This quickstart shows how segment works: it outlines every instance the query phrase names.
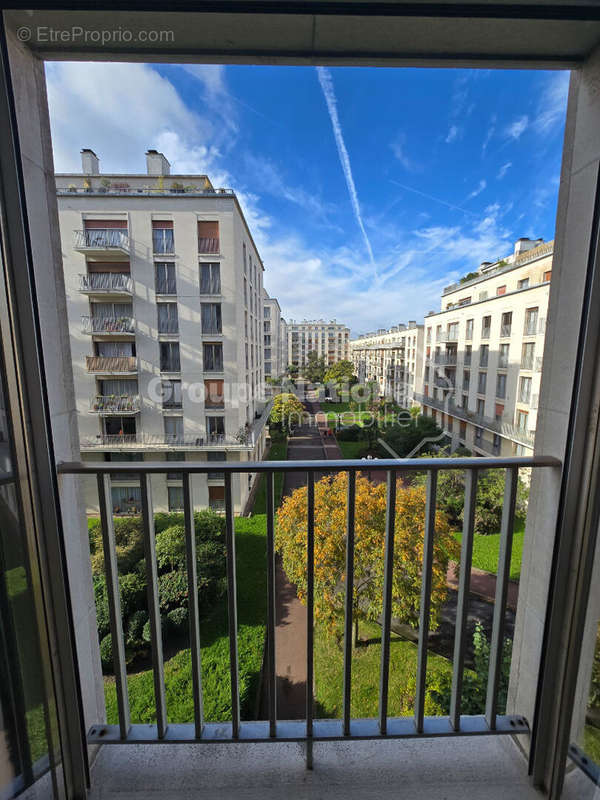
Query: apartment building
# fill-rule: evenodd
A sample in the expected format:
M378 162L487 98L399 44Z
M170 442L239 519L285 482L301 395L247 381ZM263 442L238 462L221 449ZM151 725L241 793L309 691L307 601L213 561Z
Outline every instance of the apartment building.
M265 378L279 378L285 370L282 358L283 353L281 340L282 326L281 310L277 300L269 296L263 288L263 342L264 372Z
M56 184L81 451L83 461L196 460L215 461L216 472L194 477L194 503L221 510L224 500L224 476L217 469L218 462L261 459L267 410L263 397L263 264L234 192L213 187L207 175L170 175L170 164L163 154L151 149L146 154L147 174L101 175L97 155L86 148L82 152L82 174L57 174ZM155 479L154 502L158 509L180 509L183 501L181 474L172 473ZM113 511L123 513L139 510L141 492L136 481L113 481ZM237 477L233 490L236 511L243 510L253 477ZM90 486L88 510L97 511L96 491Z
M553 243L523 238L516 242L513 253L499 261L482 263L475 276L444 288L440 312L427 314L425 322L425 357L423 369L423 393L420 398L425 413L432 416L451 438L453 450L460 444L481 455L531 455L534 445L553 254Z
M387 329L380 329L374 333L368 333L350 341L351 357L358 380L363 383L373 381L377 383L381 395L392 400L405 408L409 408L415 403L415 395L420 395L422 377L424 334L424 325L409 320L408 324L400 324Z
M341 360L350 359L350 331L348 327L334 320L328 322L322 320L306 320L299 322L292 320L287 323L287 358L288 364L294 364L300 367L306 365L308 353L314 351L324 358L327 364L333 364Z
M282 317L280 317L279 342L280 342L279 355L281 371L282 375L286 373L287 367L289 363L288 344L288 326L286 320Z

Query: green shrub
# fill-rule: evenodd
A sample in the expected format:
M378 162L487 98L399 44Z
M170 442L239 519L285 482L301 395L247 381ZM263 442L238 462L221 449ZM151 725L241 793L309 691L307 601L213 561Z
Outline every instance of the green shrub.
M98 634L100 639L106 636L110 630L110 622L105 580L103 576L93 576L93 584L96 610Z
M597 632L594 659L592 669L591 685L590 689L589 704L591 708L600 708L600 625Z
M148 620L148 613L144 610L138 610L132 614L128 621L126 632L126 643L128 647L135 647L144 643L143 633L144 627Z
M159 534L168 528L177 525L184 526L184 516L183 512L160 512L155 514L154 521L155 519L155 535Z
M160 607L161 611L167 612L173 609L181 606L187 603L188 592L187 579L185 572L176 570L171 572L160 575L158 579Z
M146 590L145 578L137 573L128 573L119 577L120 598L121 604L121 611L123 618L128 617L138 610L144 609Z
M365 435L363 427L358 425L352 425L347 427L341 426L336 432L336 438L340 441L358 441L365 438Z
M107 634L100 642L100 654L102 666L104 672L112 672L113 668L113 663L112 640L111 634Z
M172 610L167 614L168 628L179 635L187 631L188 627L188 609L185 607L180 607Z
M194 523L197 542L201 541L216 540L224 540L226 525L224 517L211 510L203 510L194 513Z
M178 569L185 569L186 563L186 553L185 530L184 525L172 525L156 535L156 553L157 563L159 570L167 570L172 571Z
M137 517L114 518L114 526L117 561L119 572L124 574L131 571L132 567L144 556L144 546L141 519ZM100 524L89 527L92 553L91 560L94 574L104 574L104 558Z

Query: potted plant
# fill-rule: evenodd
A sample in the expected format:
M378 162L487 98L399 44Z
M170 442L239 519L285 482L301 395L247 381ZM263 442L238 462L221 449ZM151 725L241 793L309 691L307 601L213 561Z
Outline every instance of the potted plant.
M108 190L111 184L110 180L104 177L101 181L101 186L98 191L101 193L106 193Z

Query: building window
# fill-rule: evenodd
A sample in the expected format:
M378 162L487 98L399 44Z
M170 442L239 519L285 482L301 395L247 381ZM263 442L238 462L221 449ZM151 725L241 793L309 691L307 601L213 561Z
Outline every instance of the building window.
M484 416L485 406L485 401L482 399L477 399L476 404L476 411L479 416L482 417Z
M496 288L496 295L499 296L506 294L506 289L507 289L506 285L503 285Z
M206 429L209 441L212 442L223 439L225 432L224 418L220 416L206 416Z
M463 394L462 399L462 405L463 409L467 410L468 408L468 394Z
M528 412L520 410L518 410L516 417L516 426L519 431L526 432L527 428Z
M201 314L202 334L222 334L221 303L201 303Z
M522 376L519 381L519 399L518 397L520 403L528 404L530 403L531 395L532 377L528 377Z
M228 459L225 452L209 452L206 454L208 462L224 462ZM215 480L224 480L224 472L209 472L207 475L208 479Z
M551 281L551 277L552 271L550 270L546 271L545 271L543 275L543 282L549 282Z
M269 333L271 332L271 328L270 323L269 321L265 321L263 324L263 329L265 333Z
M501 398L505 398L506 394L506 374L501 373L497 375L496 390L496 397Z
M219 225L218 221L198 221L198 252L202 254L219 253L220 249L219 232Z
M466 329L465 338L469 341L473 339L474 320L469 318L466 322Z
M155 262L155 290L157 294L176 294L176 285L175 264L172 262Z
M427 343L431 343L431 336L432 332L431 328L427 328L427 330L426 339Z
M265 346L271 346L271 336L269 335L265 335L264 338L264 342L263 342Z
M178 323L178 311L176 303L157 303L158 323L158 334L178 334L179 330Z
M464 370L463 375L462 387L463 391L464 391L468 392L470 387L470 371L468 370Z
M481 338L484 339L490 339L491 323L491 316L484 316L482 319L482 323Z
M166 452L166 461L185 461L186 459L184 453L176 452ZM177 472L167 472L167 480L183 480L183 473Z
M535 344L532 342L528 343L523 343L522 348L521 369L532 370L534 362L534 354Z
M528 277L518 281L518 289L527 289L529 286L529 279Z
M203 346L203 367L204 371L208 371L223 372L223 348L222 343L205 343Z
M487 378L487 372L478 372L478 383L477 392L480 394L485 394L486 390Z
M180 443L183 441L183 417L177 416L164 416L163 421L164 425L165 441L167 444Z
M271 352L272 352L270 348L266 348L264 351L264 358L267 360L271 360L272 354L271 356Z
M179 486L168 486L168 506L170 512L182 511L184 506L183 495L183 487Z
M162 408L167 409L182 408L182 385L180 380L168 380L166 381L162 381L161 387L162 401Z
M126 486L120 487L113 486L111 489L111 496L114 514L133 514L138 513L141 509L141 491L140 487L134 487Z
M454 323L449 323L447 329L448 341L458 341L459 326L458 321Z
M501 328L500 337L510 337L511 333L512 321L512 312L506 312L502 314L501 323Z
M528 336L537 334L538 322L538 307L527 309L525 313L525 318L524 335Z
M465 365L469 365L471 364L472 354L472 345L466 345L465 348L464 359L464 363Z
M475 434L474 438L476 443L480 443L482 439L483 429L476 426L475 430Z
M509 344L501 344L499 351L499 360L498 364L499 368L504 369L508 368L509 362Z
M224 381L222 380L204 380L205 400L205 408L224 408Z
M442 333L442 327L441 325L437 325L436 328L436 340L437 342L441 341Z
M221 512L225 510L225 500L224 487L218 486L209 486L209 505L210 509L217 512Z
M159 342L160 354L160 370L164 372L180 372L180 359L179 342Z
M466 422L462 421L460 423L460 429L459 434L460 438L463 442L463 444L466 440L466 436L467 426Z
M153 220L152 225L153 253L157 254L172 254L175 252L174 247L174 233L172 221L161 221Z
M480 349L479 362L480 367L487 367L489 359L489 345L481 345Z
M500 435L494 433L493 438L493 451L495 455L499 455L501 448L501 439Z
M200 293L205 295L220 294L221 292L220 263L200 263Z
M263 310L263 318L266 319L270 319L271 315L271 311L270 307L264 305Z
M504 405L497 403L496 402L495 409L495 418L496 422L501 422L502 418L504 414Z

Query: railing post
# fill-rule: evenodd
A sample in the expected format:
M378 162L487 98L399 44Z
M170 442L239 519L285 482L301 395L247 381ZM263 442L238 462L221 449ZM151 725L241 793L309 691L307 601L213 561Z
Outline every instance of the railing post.
M314 472L310 471L307 474L307 629L306 633L307 647L306 712L306 769L313 769L313 691L314 669Z
M232 736L235 740L239 737L240 723L238 651L237 634L237 600L235 535L231 473L225 472L225 507L228 602L229 639L231 689L232 721Z
M421 591L417 676L415 708L415 726L418 734L423 732L426 679L429 628L430 624L430 609L433 559L433 551L435 527L437 480L437 470L430 469L427 480L427 498L426 502Z
M267 644L268 653L267 666L268 690L269 726L270 737L276 737L276 720L277 716L276 699L276 659L275 640L276 618L276 585L274 527L274 472L270 471L265 474L266 484L267 536Z
M394 470L389 470L387 474L387 494L385 544L384 573L381 650L379 706L379 731L384 736L387 732L388 689L389 683L389 658L392 608L393 569L394 553L396 494L396 474Z
M354 589L354 545L355 523L355 493L356 473L351 470L348 474L347 503L347 525L345 582L346 587L345 606L344 641L343 709L343 732L345 736L350 736L351 684L351 674L353 643L353 611Z
M197 562L195 532L193 497L189 472L183 474L184 518L186 545L186 550L190 644L191 653L195 732L196 738L201 738L203 729L203 702L201 668L201 656L197 576Z

